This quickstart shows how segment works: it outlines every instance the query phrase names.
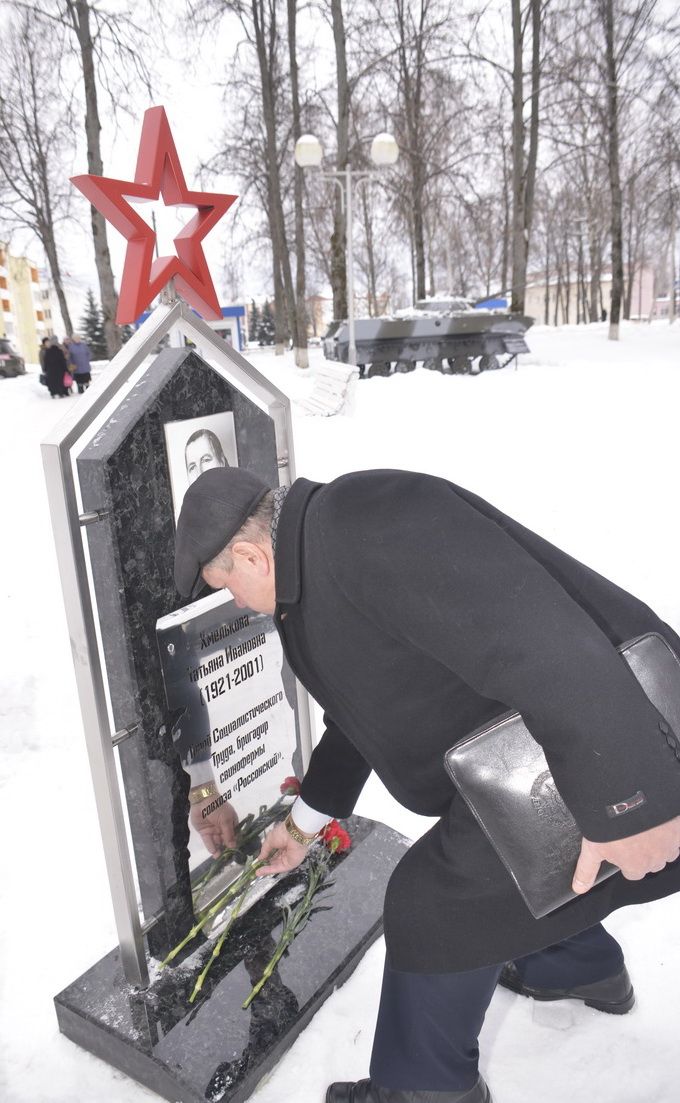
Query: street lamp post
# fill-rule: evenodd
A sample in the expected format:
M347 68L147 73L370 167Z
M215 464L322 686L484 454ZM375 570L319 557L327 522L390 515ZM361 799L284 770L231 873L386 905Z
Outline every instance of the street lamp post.
M348 354L348 363L356 365L356 343L354 309L353 236L353 181L369 178L375 174L370 171L354 172L349 162L345 169L321 173L322 177L334 180L341 190L347 226L347 297L349 341ZM297 140L295 148L295 161L301 168L320 167L323 157L323 150L320 142L314 135L304 134ZM397 142L391 134L382 132L373 139L371 146L371 158L377 166L394 165L398 159L399 153Z

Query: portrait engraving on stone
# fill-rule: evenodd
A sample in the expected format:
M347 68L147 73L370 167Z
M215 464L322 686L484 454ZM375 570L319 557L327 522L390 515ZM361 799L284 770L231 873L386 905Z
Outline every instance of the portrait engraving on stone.
M272 617L237 608L227 591L219 591L161 619L155 625L167 701L173 713L172 741L190 780L190 871L201 870L209 857L229 850L240 851L248 837L256 853L260 846L252 830L274 809L285 812L282 790L284 781L300 771L293 678L287 667Z
M238 466L234 416L230 411L216 414L185 420L165 423L164 429L175 520L177 521L186 489L207 469L222 466Z

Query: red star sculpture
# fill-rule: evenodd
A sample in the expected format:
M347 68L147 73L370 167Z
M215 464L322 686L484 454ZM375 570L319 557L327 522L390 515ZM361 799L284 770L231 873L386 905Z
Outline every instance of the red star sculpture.
M134 182L87 175L74 176L71 181L104 216L128 241L116 319L119 324L133 323L170 279L174 278L176 290L205 318L220 318L221 314L217 297L204 254L201 242L237 198L233 195L188 191L165 110L160 106L145 111ZM174 239L177 255L152 259L156 233L134 209L127 199L156 200L161 195L166 205L197 207L196 214Z

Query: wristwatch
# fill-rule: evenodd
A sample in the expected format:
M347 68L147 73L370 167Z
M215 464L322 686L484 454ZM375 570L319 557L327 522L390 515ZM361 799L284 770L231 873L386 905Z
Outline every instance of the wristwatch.
M304 846L309 846L318 836L321 832L315 832L311 834L303 833L295 824L289 811L284 821L284 825L288 833L295 841Z
M218 797L218 791L215 781L211 781L203 784L194 786L190 789L189 796L190 804L195 804L212 797Z

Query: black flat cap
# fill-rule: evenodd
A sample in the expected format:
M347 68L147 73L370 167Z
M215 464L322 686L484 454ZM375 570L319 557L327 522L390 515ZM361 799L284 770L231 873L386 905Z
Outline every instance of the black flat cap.
M174 568L175 583L182 597L195 597L205 585L200 574L202 568L224 548L244 524L270 488L262 479L242 468L229 466L207 470L189 487L184 497L177 525Z

